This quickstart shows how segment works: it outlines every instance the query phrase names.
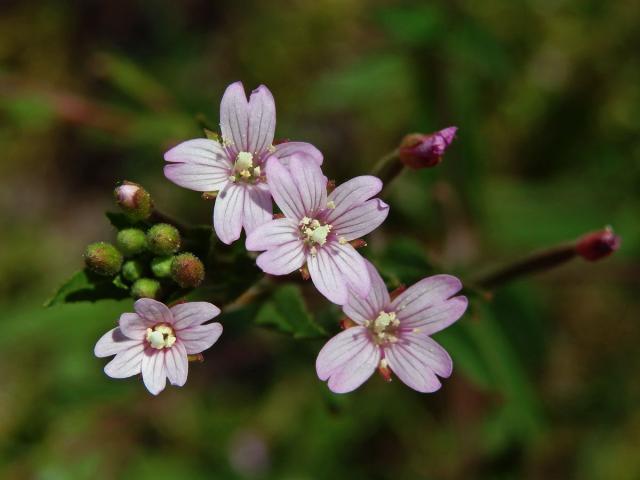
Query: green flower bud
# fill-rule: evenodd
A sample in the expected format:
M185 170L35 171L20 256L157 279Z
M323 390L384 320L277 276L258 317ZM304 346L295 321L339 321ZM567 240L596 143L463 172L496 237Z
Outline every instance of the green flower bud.
M174 258L175 257L171 256L154 257L151 262L151 269L153 273L156 277L162 278L166 278L171 275L171 271L172 263Z
M153 209L153 203L150 194L141 186L132 182L125 181L122 185L118 186L114 191L115 198L117 203L121 208L132 220L137 221L149 218Z
M180 233L174 226L162 223L152 226L147 233L147 241L149 250L155 254L161 256L170 255L178 251L181 242Z
M157 280L148 278L140 278L134 282L131 288L131 294L136 298L149 298L156 299L159 297L161 288L160 284Z
M116 241L118 248L122 251L124 255L130 257L142 253L146 248L147 242L145 234L141 229L129 228L128 229L124 229L118 232Z
M84 255L85 262L88 268L99 275L110 276L116 275L119 271L122 265L123 257L116 247L109 243L103 242L97 242L87 246Z
M134 282L140 278L144 275L145 269L143 263L138 260L129 260L124 263L122 267L122 275L124 279L130 282Z
M174 257L171 269L171 275L174 281L179 284L182 288L194 288L201 284L204 279L205 271L203 263L194 255L190 253L182 253Z

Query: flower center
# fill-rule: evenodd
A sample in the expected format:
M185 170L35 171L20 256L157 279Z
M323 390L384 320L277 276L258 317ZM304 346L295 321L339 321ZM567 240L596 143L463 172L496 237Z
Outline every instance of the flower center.
M151 328L147 328L146 333L146 339L151 347L160 350L164 348L169 348L176 342L176 338L173 328L166 324L159 324Z
M229 180L233 182L242 181L248 183L255 183L262 180L261 173L261 169L259 165L254 165L254 155L249 152L242 151L237 154L232 174L229 176Z
M313 256L317 253L317 247L325 244L328 236L332 229L332 225L324 223L316 219L312 219L308 217L304 217L299 223L300 231L304 242L311 247L310 251Z
M375 339L378 344L387 343L393 343L397 341L396 333L400 323L396 316L396 312L389 312L381 311L375 320L366 323L366 325L371 331Z

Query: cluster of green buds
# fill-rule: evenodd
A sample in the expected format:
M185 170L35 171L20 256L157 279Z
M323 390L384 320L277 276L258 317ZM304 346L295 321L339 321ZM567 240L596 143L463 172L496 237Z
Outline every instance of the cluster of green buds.
M104 242L91 243L86 249L84 257L87 268L98 275L112 277L115 284L123 288L128 288L132 297L158 299L180 288L187 289L194 288L200 285L204 279L205 271L202 261L190 252L181 252L182 240L179 230L169 223L153 223L151 196L141 186L127 182L115 189L116 201L133 224L118 231L115 244Z

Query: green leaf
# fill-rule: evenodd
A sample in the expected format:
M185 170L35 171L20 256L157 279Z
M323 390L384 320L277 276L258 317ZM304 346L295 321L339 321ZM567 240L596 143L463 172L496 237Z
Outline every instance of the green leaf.
M259 311L256 318L256 323L260 325L270 326L281 332L292 334L294 338L316 338L326 336L324 329L317 324L307 309L299 287L295 285L285 285L276 290L269 301L266 302Z
M129 297L128 289L124 289L114 284L114 280L110 277L103 277L84 269L74 274L68 281L64 283L52 297L45 302L44 306L49 307L60 304L87 301L93 302L104 299L121 299Z
M393 283L403 283L409 286L425 277L435 273L434 269L427 256L425 251L425 247L415 240L400 237L394 240L389 246L380 258L379 264L382 273L390 278Z

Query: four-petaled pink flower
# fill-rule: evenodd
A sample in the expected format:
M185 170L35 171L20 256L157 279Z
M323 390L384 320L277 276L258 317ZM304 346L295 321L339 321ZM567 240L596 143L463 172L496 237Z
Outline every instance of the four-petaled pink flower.
M264 272L275 275L284 275L299 269L306 263L311 278L317 289L331 301L340 305L346 303L349 294L347 286L357 295L364 296L370 291L370 280L364 259L349 242L369 233L380 225L387 216L389 208L382 200L370 198L381 190L382 182L374 176L362 176L354 178L336 188L327 196L327 180L318 166L295 155L290 158L288 169L276 159L269 159L266 168L273 199L286 217L266 222L247 236L246 249L257 251L267 250L257 258L257 264Z
M322 164L322 153L312 145L302 142L288 142L273 146L276 121L275 104L271 93L263 84L253 91L248 102L242 83L237 81L227 88L221 101L220 114L221 142L208 139L195 139L186 141L166 152L164 158L169 164L164 167L165 176L177 185L197 191L219 191L214 208L213 223L217 235L224 243L229 244L238 239L243 227L248 234L256 227L272 218L272 203L264 171L266 159L273 156L286 162L291 155L297 153L303 154L312 163Z
M452 360L446 351L429 336L450 325L461 317L467 308L467 297L454 295L463 287L458 279L449 275L438 275L425 278L412 286L391 301L384 283L374 266L367 262L372 285L370 293L363 299L352 294L343 309L344 313L357 324L338 334L327 342L318 355L316 363L317 374L322 381L328 380L328 386L335 393L351 392L365 382L378 367L386 376L392 371L408 386L420 392L432 392L438 390L441 384L437 376L449 377L452 371Z
M208 302L192 302L179 304L169 308L162 303L145 297L134 303L135 313L125 313L121 315L118 326L102 336L95 346L94 352L97 357L116 356L104 368L105 373L112 378L125 378L141 373L145 386L155 396L165 388L167 377L172 385L183 386L187 380L188 370L188 355L197 354L211 347L218 339L222 332L222 325L218 323L204 323L220 314L220 309Z

